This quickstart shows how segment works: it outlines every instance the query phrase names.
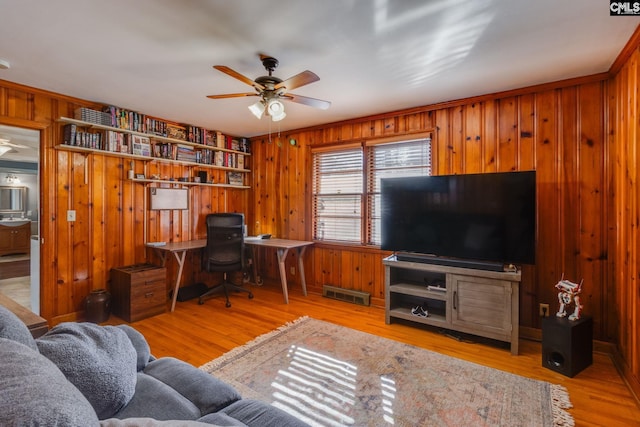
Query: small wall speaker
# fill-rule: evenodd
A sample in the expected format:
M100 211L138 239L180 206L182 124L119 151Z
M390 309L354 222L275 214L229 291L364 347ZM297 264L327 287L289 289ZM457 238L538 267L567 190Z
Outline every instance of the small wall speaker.
M586 316L574 321L557 317L553 315L542 319L542 366L567 376L572 377L593 363L593 323L591 317Z

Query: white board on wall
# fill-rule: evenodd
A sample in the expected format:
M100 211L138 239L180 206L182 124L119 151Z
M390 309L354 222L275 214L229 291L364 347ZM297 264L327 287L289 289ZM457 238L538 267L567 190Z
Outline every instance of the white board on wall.
M150 210L184 210L188 209L188 189L160 188L152 187L150 190Z

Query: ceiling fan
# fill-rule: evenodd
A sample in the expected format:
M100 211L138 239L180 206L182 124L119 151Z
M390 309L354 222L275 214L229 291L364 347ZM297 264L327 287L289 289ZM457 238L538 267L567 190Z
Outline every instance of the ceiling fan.
M0 138L0 156L1 156L7 153L17 153L17 149L16 151L15 148L29 148L27 147L19 144L11 143L9 139L6 139Z
M278 60L270 56L260 54L260 58L264 67L268 72L268 76L261 76L253 80L226 66L215 64L214 68L254 88L256 92L213 95L206 96L212 99L218 99L251 96L259 96L261 100L248 107L257 118L261 118L263 114L271 117L272 121L279 121L285 117L284 106L281 100L285 100L321 109L327 109L332 103L318 99L292 94L287 91L318 81L319 77L313 72L306 70L285 80L273 76L273 72L279 64Z

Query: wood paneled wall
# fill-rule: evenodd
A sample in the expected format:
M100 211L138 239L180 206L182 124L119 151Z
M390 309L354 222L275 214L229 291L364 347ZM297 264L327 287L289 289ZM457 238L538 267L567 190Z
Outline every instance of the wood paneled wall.
M640 397L640 232L638 228L640 223L640 167L640 49L640 35L636 32L635 43L630 42L630 53L610 83L610 99L609 112L612 129L609 135L611 150L613 204L610 225L612 232L610 237L611 257L610 267L613 272L613 280L615 284L615 316L611 315L611 322L615 322L616 328L615 342L617 346L625 376L637 395Z
M538 228L536 266L524 266L520 306L520 326L539 328L538 303L549 303L557 309L555 283L563 276L574 281L585 280L584 304L586 313L595 317L595 338L607 341L613 339L615 330L613 288L608 261L607 238L611 196L609 154L606 139L605 109L607 100L607 75L597 75L571 82L562 82L554 85L411 110L291 132L278 136L256 138L252 145L256 161L253 175L254 189L249 210L260 223L262 231L289 238L310 239L311 147L407 135L431 131L433 135L433 174L444 174L528 170L535 169L537 173ZM324 283L370 292L374 304L383 305L384 277L381 259L388 254L377 249L324 244L317 244L310 252L307 271L309 288L319 293ZM293 138L298 142L294 147L288 142Z
M640 367L638 261L640 248L638 234L638 150L639 68L638 37L634 37L635 48L612 78L606 74L424 107L252 139L252 191L201 187L190 190L191 210L151 212L146 209L146 187L125 180L131 161L110 157L78 154L54 149L60 138L61 125L54 121L61 116L71 116L77 106L98 107L93 103L0 81L0 123L41 130L41 236L44 240L41 251L42 315L54 323L82 316L82 301L90 290L108 286L109 268L156 259L142 247L145 232L150 240L176 241L204 237L203 216L212 211L245 211L250 232L295 239L311 239L311 147L432 132L434 174L442 174L536 169L537 173L538 228L536 266L524 266L520 305L520 327L539 328L538 303L545 302L557 308L554 284L562 277L585 281L584 312L594 318L594 339L617 343L627 375L637 388ZM378 249L318 243L306 253L307 287L319 293L324 283L371 292L373 304L382 305L384 292L383 257L389 254ZM146 165L135 160L134 171L176 177L192 172L181 166L162 164ZM265 251L258 260L272 278L278 278L276 255ZM187 267L185 282L198 280L198 268ZM76 209L78 221L67 223L66 210ZM288 270L289 279L297 285L299 279ZM173 277L174 263L170 263L169 277Z
M148 211L148 186L127 180L127 172L133 166L135 173L145 173L147 177L156 174L163 178L195 176L195 168L165 163L150 163L101 155L77 153L54 148L61 142L62 125L55 120L62 116L73 117L77 107L101 108L100 105L6 82L0 80L0 123L41 130L41 187L40 224L43 243L41 247L41 314L53 324L83 317L83 301L91 290L109 287L110 268L144 262L159 262L153 251L144 249L144 241L179 241L206 237L204 219L207 213L225 211L246 212L249 198L248 190L208 187L189 187L190 209L183 211ZM199 261L185 263L184 283L192 283L200 279ZM219 182L224 182L224 172L206 169ZM168 262L168 278L175 277L176 262ZM66 220L67 210L75 210L77 220L71 223ZM198 253L189 253L190 258L198 257Z

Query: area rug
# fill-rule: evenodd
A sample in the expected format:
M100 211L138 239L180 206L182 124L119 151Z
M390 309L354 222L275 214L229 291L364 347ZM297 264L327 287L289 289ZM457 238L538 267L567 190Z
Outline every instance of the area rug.
M314 426L574 426L573 418L564 410L571 407L567 391L562 387L489 368L391 340L311 318L303 317L231 351L200 367L205 371L231 384L245 397L269 402Z

